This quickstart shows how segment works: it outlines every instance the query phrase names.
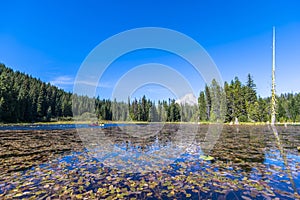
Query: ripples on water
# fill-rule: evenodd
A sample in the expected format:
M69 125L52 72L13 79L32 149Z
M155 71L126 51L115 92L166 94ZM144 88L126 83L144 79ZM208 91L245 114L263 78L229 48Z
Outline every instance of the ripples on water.
M224 126L220 137L212 149L208 150L201 148L208 130L208 125L148 125L146 126L134 126L110 127L99 129L80 127L87 135L81 137L86 148L82 151L69 152L38 166L33 167L28 170L1 174L0 179L0 193L2 197L31 198L42 198L51 197L56 198L73 197L79 199L86 197L90 199L98 198L175 199L184 199L188 198L199 199L295 199L300 192L300 157L296 147L300 145L300 127L295 126L287 127L277 127L280 139L280 144L275 138L271 128L267 126ZM204 154L215 158L211 161L202 159ZM62 125L66 128L74 128L73 125ZM280 145L284 151L279 150Z

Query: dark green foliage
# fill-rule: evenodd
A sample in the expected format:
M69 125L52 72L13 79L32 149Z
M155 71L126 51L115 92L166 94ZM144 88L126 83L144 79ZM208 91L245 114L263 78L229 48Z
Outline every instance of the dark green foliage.
M207 110L206 104L205 93L202 91L201 91L198 99L199 113L199 121L205 121L207 118L206 114L207 112L206 108Z
M237 117L239 120L240 121L246 121L247 119L246 101L245 94L245 89L241 82L239 81L238 77L235 77L233 81L231 83L233 91L233 117Z
M37 104L37 113L39 118L43 118L44 115L45 117L46 105L45 107L46 103L46 88L45 83L42 83L38 97Z
M284 95L282 95L278 98L277 105L277 113L276 117L277 117L276 121L283 122L285 122L287 119L287 102L288 101L284 100Z
M256 86L253 80L251 75L249 73L248 75L246 84L244 87L245 96L245 100L247 115L247 121L257 121L256 116L257 112L255 109L257 108L255 107L254 106L257 100L256 91Z
M213 79L209 89L210 91L211 102L210 117L210 121L214 121L223 122L225 117L226 107L226 97L225 93L223 89L218 82L214 79Z
M155 102L150 102L150 106L149 117L149 121L152 122L159 122L159 117L156 105L155 106Z
M155 102L150 101L148 98L148 101L144 95L139 101L135 98L130 104L130 100L129 103L129 113L131 120L136 121L145 121L152 122L163 121L176 122L181 120L181 116L180 111L181 111L180 106L178 103L177 104L173 98L173 100L169 99L169 104L165 101L159 101L157 107L155 106Z
M150 122L163 121L175 122L182 121L223 121L225 116L225 121L230 122L238 118L239 121L248 121L263 122L270 121L270 98L265 98L257 97L256 90L256 86L250 74L248 74L246 85L242 84L236 76L230 83L225 82L223 89L214 79L211 84L205 86L205 90L200 92L198 99L198 105L179 104L173 99L158 101L156 106L155 102L148 99L144 96L140 99L130 100L126 103L97 98L93 98L86 96L80 96L66 92L42 81L20 72L15 72L11 69L7 68L4 64L0 64L0 122L25 122L48 121L52 119L69 118L73 116L95 116L101 120L112 120L127 121L129 120ZM276 111L277 121L284 122L288 121L293 122L300 121L300 94L287 93L276 97L277 106Z
M256 93L256 85L253 80L251 75L249 73L247 77L248 79L246 83L245 90L245 95L246 101L248 104L252 104L256 102L257 98Z
M0 64L0 122L24 122L47 121L51 119L51 118L68 117L72 116L71 101L71 94L67 93L60 89L56 87L49 84L44 83L40 80L19 72L15 72L11 69L6 67L4 64Z
M181 117L181 121L186 122L198 122L199 120L199 109L198 105L194 104L193 105L186 103L182 103L178 106L180 106L181 114L180 112ZM206 120L206 113L205 111L203 120ZM205 101L202 105L202 106L206 107Z
M177 122L181 121L180 109L180 105L177 103L176 103L174 99L173 100L169 100L169 102L168 106L166 110L167 110L167 121L172 122Z
M207 111L206 116L207 120L210 120L211 103L211 99L209 87L206 85L205 86L205 93L207 106L206 113Z
M258 111L259 109L258 120L261 122L265 122L270 120L270 106L267 105L270 105L270 98L264 99L260 97L258 99L258 106L259 104Z
M157 111L158 115L158 121L165 121L166 119L165 111L163 105L161 101L158 101Z
M265 122L270 121L270 97L266 98L257 97L256 90L256 86L250 74L248 74L246 83L244 86L239 80L237 76L233 79L229 85L226 81L224 84L224 89L226 97L226 105L225 122L233 122L237 117L240 122L244 122L248 121L253 122ZM287 94L283 94L276 98L277 105L276 109L276 113L277 121L284 122L288 121L293 122L300 121L300 93L296 94L289 93ZM209 120L213 121L214 116L213 116L216 110L214 104L219 106L221 101L217 104L213 102L221 98L220 94L222 94L222 88L220 88L215 84L212 83L210 86L205 86L205 92L201 92L198 100L199 106L199 119L203 122L203 111L205 110L203 106L203 102L207 103L206 104L206 111L208 119ZM203 101L203 95L205 96Z
M299 101L296 100L299 95L295 95L291 94L290 97L290 99L288 101L288 118L292 120L292 122L295 122L297 118L298 115L300 114L299 109Z
M245 86L239 80L237 76L231 81L230 85L225 81L224 88L226 95L226 107L225 122L234 122L236 117L240 122L254 121L258 122L259 121L267 121L267 118L265 116L265 103L263 99L260 101L257 100L257 96L255 88L256 86L250 74L248 74L248 78Z
M226 95L226 110L225 121L230 122L234 120L234 104L233 99L234 95L233 97L232 83L230 86L226 81L224 84L224 88Z

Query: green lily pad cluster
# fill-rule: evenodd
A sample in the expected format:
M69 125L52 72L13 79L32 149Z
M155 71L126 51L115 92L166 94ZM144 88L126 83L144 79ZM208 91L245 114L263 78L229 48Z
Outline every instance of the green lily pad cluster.
M8 170L18 166L13 162L11 167L8 161L12 157L1 156L4 165L0 167L7 170L0 174L0 199L132 199L260 199L299 199L300 158L294 147L299 144L299 136L294 133L294 129L290 131L285 129L279 131L283 139L288 161L288 166L284 165L280 152L267 127L262 126L256 127L239 126L238 133L233 126L224 128L219 140L209 154L200 156L192 153L184 156L178 156L174 163L164 166L162 170L154 171L146 170L138 173L128 172L110 167L93 158L91 153L80 148L76 148L59 154L45 154L47 160L43 161L36 158L39 162L33 162L25 170ZM199 131L196 140L203 138L203 131ZM287 166L292 175L295 185L289 176ZM36 147L35 152L45 147ZM1 149L8 148L1 143ZM57 147L63 145L56 142ZM20 149L18 156L22 158ZM79 147L73 143L73 147ZM0 137L4 137L2 132Z

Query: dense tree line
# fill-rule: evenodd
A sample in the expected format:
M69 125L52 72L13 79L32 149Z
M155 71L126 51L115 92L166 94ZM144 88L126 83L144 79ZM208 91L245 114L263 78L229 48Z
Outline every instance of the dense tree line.
M227 122L231 122L237 119L242 122L263 122L268 121L269 113L269 104L268 99L262 99L261 97L257 97L256 90L256 86L250 74L248 74L247 81L244 86L236 76L230 83L224 82L224 89L221 87L213 79L211 86L206 86L204 91L201 91L198 99L199 113L199 117L200 121L214 121L217 119ZM215 110L216 105L220 111Z
M226 93L218 92L216 94L218 99L222 99L224 94L226 101L220 101L215 105L219 105L221 111L224 107L223 102L226 103L225 110L225 122L233 122L237 118L241 122L265 122L270 121L270 105L271 99L270 97L262 98L256 94L256 86L252 77L250 74L248 74L246 83L242 84L237 76L230 83L224 82L224 92ZM277 122L293 122L300 121L300 93L296 94L291 93L287 93L276 97L276 117ZM220 86L206 86L204 91L201 91L198 99L199 113L199 117L200 121L214 121L213 117L214 113L216 113L213 109L214 100L211 93L216 93L216 90L219 91L223 90L217 88ZM216 83L212 83L212 85L216 85Z
M174 99L170 99L167 101L158 101L158 104L156 105L155 101L152 101L144 96L139 99L134 98L133 100L128 99L128 102L119 102L115 99L112 101L108 99L100 99L100 97L95 98L91 98L84 96L73 95L73 113L75 117L80 119L87 120L91 118L95 117L100 120L117 121L133 121L156 122L165 121L172 122L176 122L181 121L181 116L184 115L186 119L186 121L190 121L190 116L192 116L192 107L188 105L180 105L176 103ZM180 111L183 108L188 111L184 112Z
M300 120L300 93L295 94L291 93L286 93L288 94L282 94L278 97L277 98L277 106L276 110L277 116L276 114L277 121L284 122L288 121L295 122L297 121L298 123Z
M262 98L256 94L256 86L251 75L248 74L246 83L242 84L237 76L230 83L225 82L223 87L214 80L201 91L198 98L198 105L191 105L184 103L178 104L174 99L164 100L156 102L146 98L146 95L139 99L128 100L127 102L118 102L115 98L113 101L108 99L92 98L69 93L56 87L23 73L7 68L4 64L0 64L0 122L25 122L48 121L51 119L71 118L73 116L82 116L81 119L96 118L100 120L139 121L153 122L166 121L172 122L183 121L220 121L231 122L237 118L240 122L263 122L270 121L270 98ZM284 122L293 122L300 121L300 94L287 93L276 97L276 113L277 121Z
M218 82L214 80L208 85L206 85L204 91L201 91L198 98L198 105L180 104L176 103L174 99L158 101L157 104L144 96L142 98L131 100L129 98L127 103L108 100L106 99L100 100L99 97L95 99L91 99L87 97L81 97L86 102L90 101L90 103L85 105L90 105L90 109L86 109L80 114L94 109L94 103L95 101L95 113L99 120L140 121L146 121L150 122L167 121L171 122L182 121L190 122L191 121L218 121L233 122L236 118L241 122L265 122L270 121L270 97L264 99L256 94L256 85L251 75L248 74L246 83L243 85L237 76L230 83L225 82L223 88ZM277 96L276 116L278 122L293 122L300 121L300 93L296 94L288 93ZM82 108L85 103L81 104L76 107Z
M68 117L72 116L72 104L71 93L68 93L54 86L45 83L38 79L17 71L15 73L12 69L5 67L5 64L0 64L0 121L5 122L25 122L46 121L52 118Z
M144 96L142 98L132 100L128 99L128 103L113 101L106 99L99 100L101 98L92 99L85 97L75 97L82 100L75 101L75 107L81 108L81 112L76 114L82 114L89 111L93 113L93 108L99 120L140 121L146 121L150 122L167 121L171 122L182 121L219 121L232 122L237 118L240 122L265 122L270 121L270 97L264 99L256 94L256 86L251 75L248 74L246 83L242 84L240 80L236 76L230 83L225 82L223 88L218 82L214 80L208 85L206 85L204 91L201 91L198 98L198 105L180 104L176 103L174 99L158 101L157 104ZM277 121L284 122L290 121L291 122L300 121L300 93L296 94L289 93L283 94L277 97L277 105L276 110ZM88 105L89 109L83 109Z
M154 122L165 121L174 122L181 121L181 111L180 104L176 103L174 99L168 101L158 101L157 107L155 101L152 101L144 96L139 99L133 99L132 102L129 98L127 103L123 102L117 102L116 99L113 101L102 99L101 101L99 97L95 99L95 107L97 118L101 120L106 120L129 121L137 121Z

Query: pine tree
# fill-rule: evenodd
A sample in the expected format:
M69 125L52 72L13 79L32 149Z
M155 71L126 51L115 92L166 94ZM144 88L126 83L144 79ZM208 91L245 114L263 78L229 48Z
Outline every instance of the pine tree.
M277 112L276 118L277 116L277 121L281 122L285 122L287 120L286 116L287 114L284 104L283 99L284 97L283 96L279 99L276 114Z
M250 110L255 108L253 106L257 100L256 87L256 86L250 74L248 74L247 79L247 80L245 88L245 102L247 115L248 121L254 120L255 122L255 116L252 115L253 114L255 115L255 111Z
M149 116L148 121L153 122L157 122L159 121L157 109L154 100L152 103L151 101Z
M199 113L199 121L203 121L207 120L207 105L205 97L205 93L202 91L201 91L198 99Z
M158 101L158 105L157 109L158 115L158 121L162 122L164 118L163 116L164 114L163 106L161 101Z
M39 118L42 119L45 115L46 108L45 110L46 103L46 91L45 84L43 83L40 88L37 102L37 113Z
M245 90L238 78L239 77L235 77L234 82L231 83L233 88L233 114L234 119L236 116L239 120L240 121L247 121L248 117L247 116L246 104L245 97Z
M232 122L234 119L234 103L233 99L234 101L233 88L232 90L233 85L231 84L230 86L226 81L224 84L224 88L226 95L226 110L225 121L228 122Z
M258 99L258 103L259 107L258 108L259 112L258 112L259 114L258 119L259 117L259 121L263 122L267 122L268 121L269 111L268 113L269 109L268 105L267 100L264 99L260 97Z
M226 106L225 101L226 103L226 97L222 87L220 85L215 79L213 79L210 87L211 103L211 109L210 116L210 120L213 121L223 122L225 118Z
M206 112L207 110L206 117L208 121L210 120L211 106L211 101L212 101L211 99L210 90L208 86L206 84L205 87L205 94L207 106Z
M293 94L288 102L288 111L291 119L294 123L296 120L298 114L299 116L299 108L298 103L297 103L295 98Z

